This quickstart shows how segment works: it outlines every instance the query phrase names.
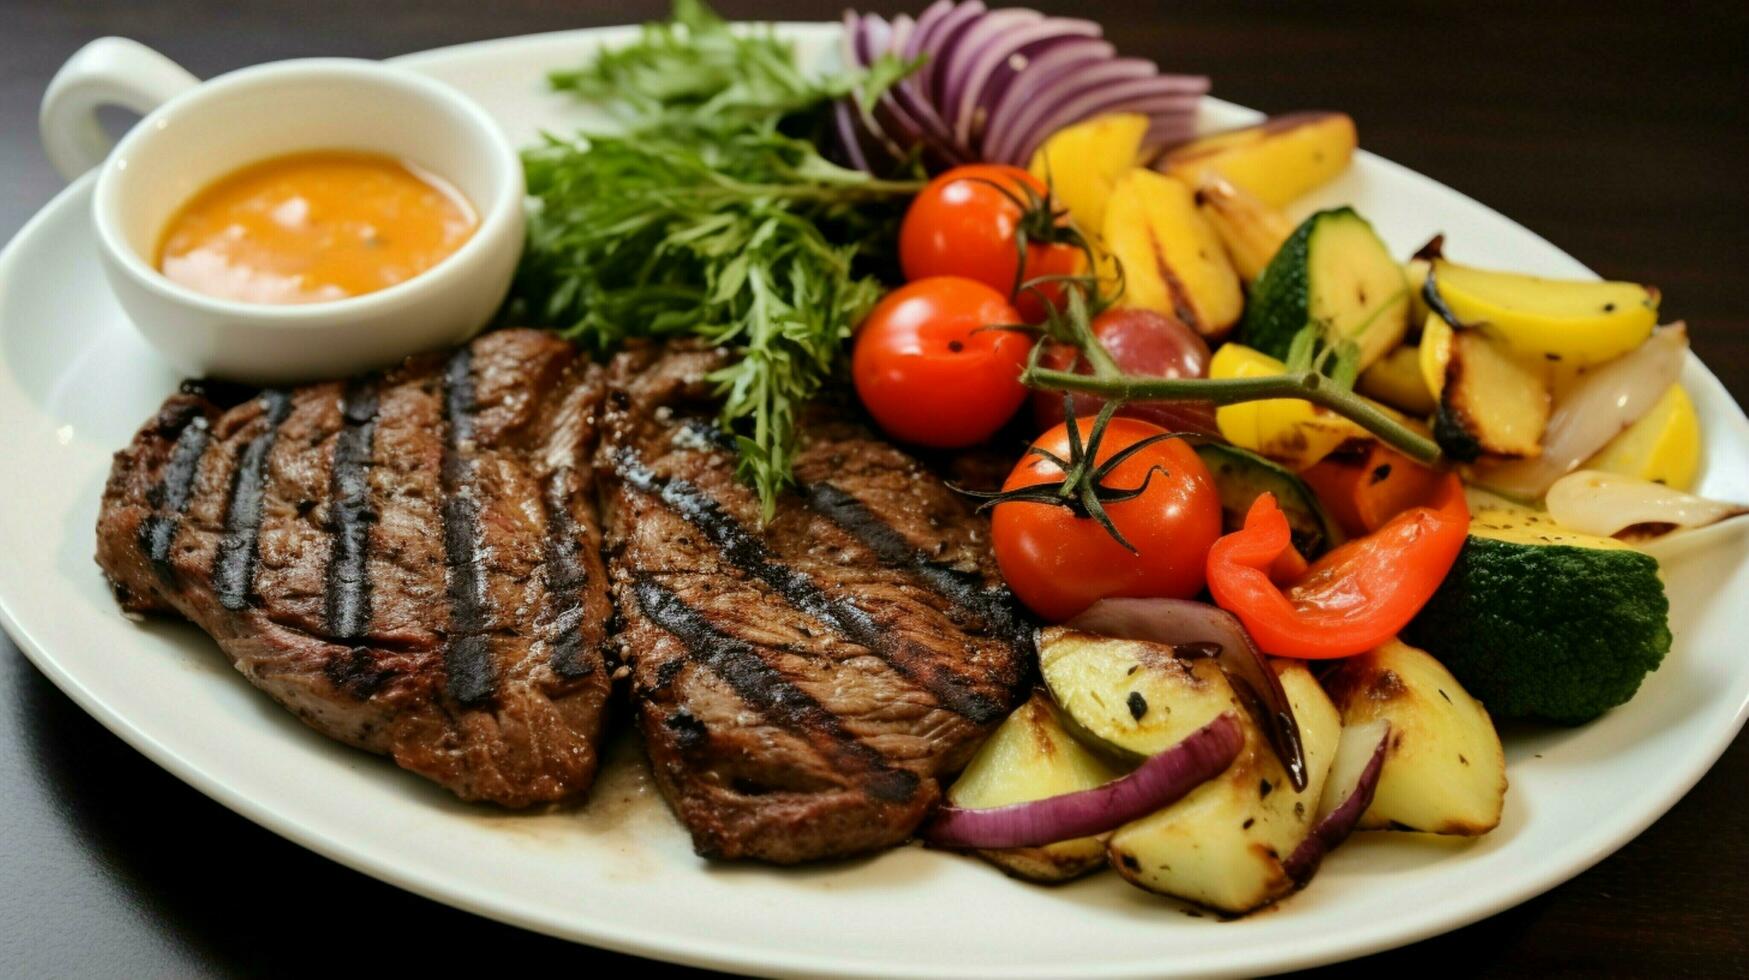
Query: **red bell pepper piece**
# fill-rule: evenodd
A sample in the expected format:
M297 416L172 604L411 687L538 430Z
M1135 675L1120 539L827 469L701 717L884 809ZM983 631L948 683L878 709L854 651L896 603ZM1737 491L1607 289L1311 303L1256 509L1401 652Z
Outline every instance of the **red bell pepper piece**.
M1239 617L1261 650L1272 655L1311 659L1343 657L1371 650L1397 634L1420 610L1446 577L1466 539L1470 517L1460 480L1448 474L1427 505L1406 509L1367 536L1355 539L1323 555L1285 589L1270 579L1281 554L1292 547L1288 523L1272 494L1262 494L1252 505L1243 528L1218 539L1207 558L1207 583L1216 603Z

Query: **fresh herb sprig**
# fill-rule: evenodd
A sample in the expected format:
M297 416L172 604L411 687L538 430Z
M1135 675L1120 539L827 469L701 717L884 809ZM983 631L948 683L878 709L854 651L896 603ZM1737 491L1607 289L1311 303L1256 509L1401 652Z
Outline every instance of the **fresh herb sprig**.
M600 351L633 337L691 337L732 348L736 358L713 377L724 397L723 422L737 437L741 475L755 486L768 515L790 478L798 412L842 368L843 342L883 290L875 269L920 181L878 179L827 160L818 148L833 101L855 90L866 98L904 74L904 66L884 62L869 71L816 76L801 71L791 46L766 31L737 32L696 0L678 0L672 21L646 27L638 42L602 55L580 69L553 74L553 86L599 103L619 120L620 130L569 137L550 136L523 155L529 190L536 202L509 315L545 324Z

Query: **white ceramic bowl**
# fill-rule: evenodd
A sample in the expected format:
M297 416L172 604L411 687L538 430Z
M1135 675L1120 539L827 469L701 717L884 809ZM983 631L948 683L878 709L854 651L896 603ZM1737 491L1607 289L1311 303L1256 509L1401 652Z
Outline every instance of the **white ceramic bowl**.
M122 38L103 38L83 48L60 70L44 97L41 121L45 151L68 178L100 165L93 206L96 235L109 284L141 334L179 369L189 374L265 384L338 376L388 364L408 354L458 343L482 327L503 300L523 244L525 187L519 156L496 124L475 104L443 83L377 62L343 59L294 60L246 68L202 83L149 48ZM418 276L380 291L330 302L290 305L255 304L215 298L173 282L152 267L151 254L163 228L179 206L203 186L245 165L280 155L324 148L382 153L416 164L453 183L479 214L478 230L453 254ZM93 113L104 104L120 104L146 114L110 152Z

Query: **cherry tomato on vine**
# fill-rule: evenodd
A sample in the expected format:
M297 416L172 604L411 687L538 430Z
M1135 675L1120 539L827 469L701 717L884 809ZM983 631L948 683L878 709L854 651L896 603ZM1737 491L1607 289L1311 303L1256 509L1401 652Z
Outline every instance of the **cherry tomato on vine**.
M908 280L947 275L960 276L980 281L1008 296L1013 296L1019 259L1016 235L1024 229L1027 236L1026 265L1020 282L1043 276L1076 274L1084 257L1077 247L1058 240L1065 226L1050 215L1045 183L1021 168L1006 165L976 164L951 169L936 177L913 199L900 230L900 261ZM1039 322L1047 311L1040 295L1024 290L1014 301L1025 322ZM1061 286L1044 286L1043 290L1053 303L1061 296ZM1017 201L1038 200L1041 208L1029 213Z
M852 360L853 383L865 407L884 431L901 441L938 448L956 448L977 444L993 435L1024 402L1028 390L1019 382L1032 344L1031 336L1017 331L986 328L1019 322L1017 313L1002 293L975 280L941 276L914 281L888 294L863 321L856 335Z
M1149 443L1115 466L1100 482L1102 496L1120 497L1146 485L1144 493L1103 504L1107 517L1135 550L1129 550L1092 516L1066 505L1009 500L996 504L992 519L993 546L1001 573L1018 598L1046 620L1059 622L1072 617L1099 599L1111 597L1193 597L1202 590L1208 551L1222 532L1222 510L1213 478L1194 450L1180 438ZM1092 454L1096 465L1167 430L1147 422L1119 417L1111 419ZM1048 458L1029 453L1017 464L1004 485L1004 492L1062 482L1064 471ZM1045 432L1033 445L1067 461L1072 456L1066 423ZM1094 418L1083 417L1074 421L1084 445L1092 433Z
M1178 319L1152 310L1119 308L1102 311L1091 323L1092 333L1122 373L1148 377L1171 378L1206 377L1211 356L1207 342ZM1219 436L1213 405L1205 402L1131 402L1119 410L1121 415L1153 422L1173 431L1189 431ZM1081 374L1093 374L1092 363L1076 346L1054 341L1042 353L1039 366L1056 370L1071 370ZM1033 396L1034 416L1040 431L1064 421L1064 394L1056 391L1036 391ZM1079 393L1072 396L1073 414L1095 415L1105 402L1097 395Z

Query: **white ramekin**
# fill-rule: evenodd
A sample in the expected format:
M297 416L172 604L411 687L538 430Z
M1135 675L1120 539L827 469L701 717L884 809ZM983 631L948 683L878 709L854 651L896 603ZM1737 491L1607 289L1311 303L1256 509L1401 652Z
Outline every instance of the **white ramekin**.
M284 383L343 375L388 364L402 356L463 341L488 321L507 292L523 244L525 183L518 155L493 120L455 89L412 72L371 61L340 59L292 60L242 69L202 83L169 60L132 40L104 37L79 50L56 75L43 98L40 130L49 159L70 179L99 165L92 212L103 265L117 299L147 340L186 373L256 383ZM374 293L328 302L291 305L253 304L215 298L172 282L152 266L153 251L165 225L180 205L203 186L247 164L289 153L323 149L375 152L402 158L446 179L470 201L480 218L476 233L456 252L417 277ZM111 151L94 113L100 105L120 105L146 114Z

